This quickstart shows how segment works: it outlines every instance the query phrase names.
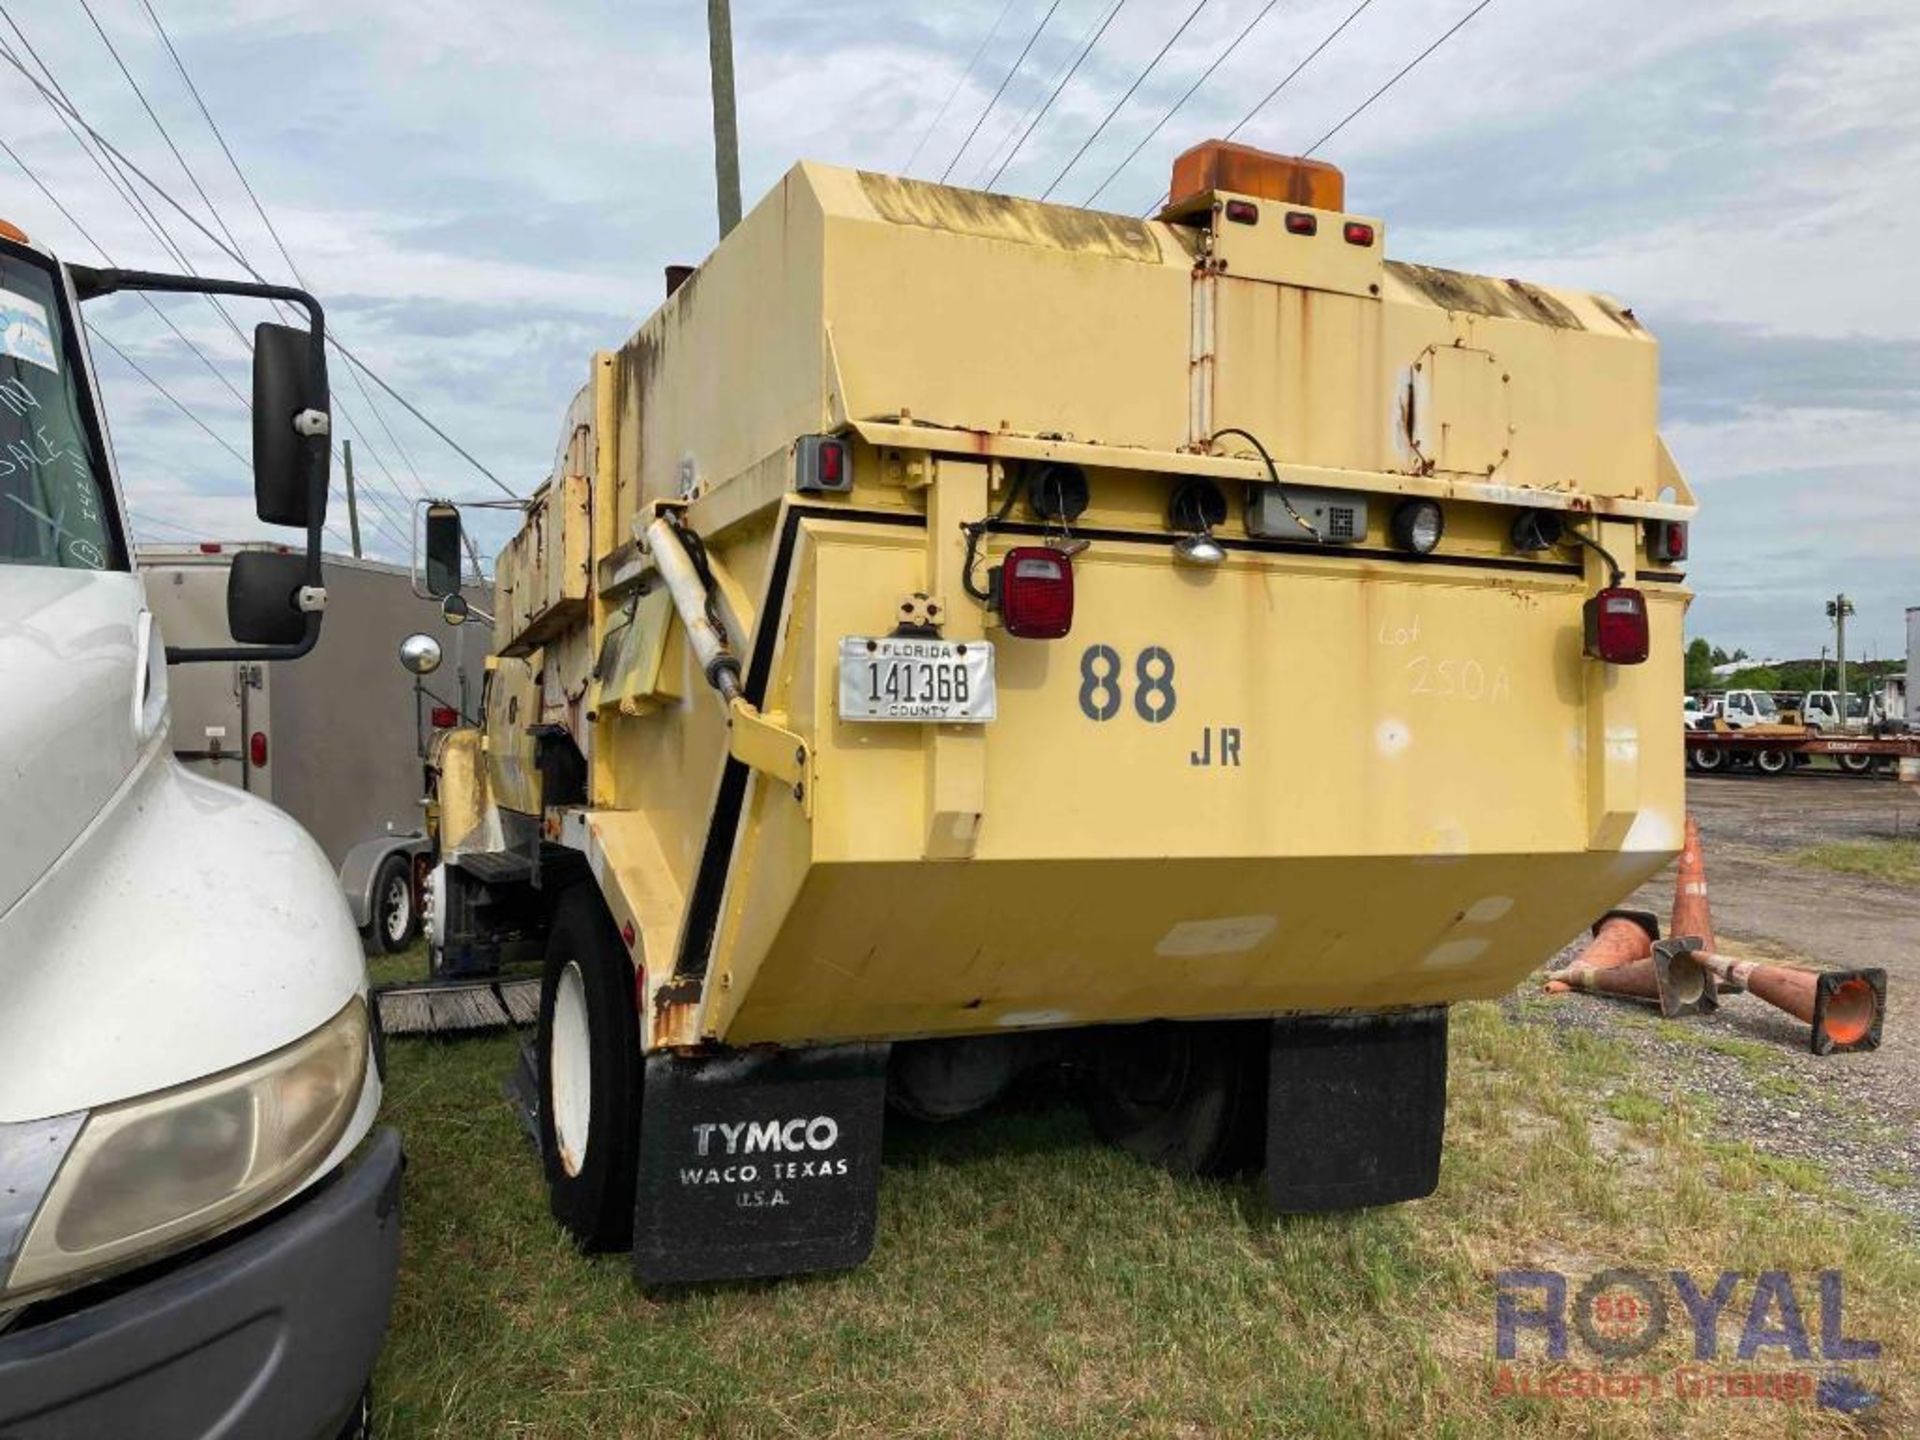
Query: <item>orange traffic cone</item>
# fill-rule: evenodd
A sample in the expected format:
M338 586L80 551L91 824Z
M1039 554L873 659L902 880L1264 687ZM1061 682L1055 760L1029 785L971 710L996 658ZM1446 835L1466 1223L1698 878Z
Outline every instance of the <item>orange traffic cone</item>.
M1563 994L1574 988L1566 978L1572 968L1582 966L1594 971L1621 967L1647 958L1658 935L1658 918L1649 911L1610 910L1594 923L1591 932L1593 938L1570 966L1560 971L1549 973L1543 987L1547 994Z
M1683 848L1679 857L1669 934L1698 936L1703 952L1714 953L1716 948L1711 919L1701 840L1697 824L1690 814L1686 817Z
M1718 1008L1713 974L1697 958L1698 941L1692 937L1677 937L1653 945L1651 955L1624 965L1601 967L1578 963L1553 977L1585 992L1656 1001L1665 1017L1672 1018Z
M1658 919L1650 912L1622 910L1607 911L1592 927L1593 938L1575 961L1575 965L1598 969L1616 968L1647 958L1659 936Z
M1816 1055L1878 1048L1885 1005L1886 972L1879 968L1820 972L1784 966L1769 965L1708 954L1701 959L1711 973L1811 1025L1810 1048Z

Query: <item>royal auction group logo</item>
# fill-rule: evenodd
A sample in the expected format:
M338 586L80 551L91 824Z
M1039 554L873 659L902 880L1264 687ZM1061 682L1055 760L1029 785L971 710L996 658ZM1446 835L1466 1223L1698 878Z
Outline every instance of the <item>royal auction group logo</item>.
M1797 1277L1781 1270L1699 1276L1684 1270L1657 1272L1612 1267L1583 1278L1548 1269L1507 1270L1495 1274L1495 1395L1579 1401L1651 1401L1668 1398L1807 1405L1853 1413L1878 1402L1853 1367L1880 1358L1879 1342L1847 1335L1844 1313L1845 1287L1842 1273L1831 1269ZM1672 1332L1690 1339L1690 1362L1661 1366L1648 1358Z

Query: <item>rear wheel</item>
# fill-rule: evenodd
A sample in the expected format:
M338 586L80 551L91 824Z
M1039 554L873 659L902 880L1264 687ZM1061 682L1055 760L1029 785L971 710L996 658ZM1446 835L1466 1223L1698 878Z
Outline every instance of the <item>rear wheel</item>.
M410 858L403 853L387 856L380 866L373 889L372 927L375 939L383 952L390 954L405 950L419 934L420 918L412 881Z
M1842 753L1836 757L1842 770L1852 774L1866 774L1872 770L1874 763L1874 757L1868 754Z
M1144 1160L1178 1174L1228 1175L1259 1165L1264 1152L1266 1112L1266 1060L1271 1024L1260 1022L1162 1022L1117 1028L1094 1035L1086 1073L1085 1104L1094 1126L1102 1137Z
M1792 758L1788 751L1777 749L1761 749L1754 754L1754 764L1759 771L1770 776L1784 774L1792 768Z
M1725 758L1724 750L1717 746L1697 745L1689 748L1688 757L1695 770L1708 773L1717 772L1724 768Z
M631 1244L641 1067L632 968L602 902L589 884L574 885L561 897L551 929L542 981L536 1047L540 1085L539 1138L552 1213L584 1251L624 1249Z

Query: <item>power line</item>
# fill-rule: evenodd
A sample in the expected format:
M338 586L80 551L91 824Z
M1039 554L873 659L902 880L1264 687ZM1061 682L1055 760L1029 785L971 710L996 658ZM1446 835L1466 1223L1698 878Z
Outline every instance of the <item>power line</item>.
M1109 124L1161 62L1210 1L1199 0L1149 63L1134 80L1117 102L1108 110L1099 123L1040 196L1042 200L1047 199L1104 131Z
M1018 0L1007 0L993 24L954 83L939 110L923 132L901 169L902 174L909 173L922 150L947 113L953 102Z
M0 139L0 148L80 235L110 267L118 263L102 242L95 236L28 163L11 145ZM251 413L251 403L193 339L186 334L147 292L134 292L147 308L201 363L227 390L244 409ZM388 519L387 532L403 550L408 542L397 531L385 506L379 506L379 513ZM216 309L245 344L245 337L227 312L216 304ZM85 154L94 159L92 152L69 125L69 133ZM102 173L112 182L112 175L103 169ZM6 49L4 42L0 42L0 52ZM210 301L216 297L206 296Z
M1014 63L974 122L966 137L940 176L940 182L944 184L977 135L981 126L997 104L1008 85L1023 65L1025 60L1059 6L1062 0L1053 0L1021 50Z
M1489 5L1493 0L1479 0L1478 4L1351 112L1304 151L1303 155L1310 156L1349 124Z
M151 1L141 0L142 7L173 63L175 68L256 213L296 282L305 290L310 287L219 127ZM410 455L388 422L383 410L368 390L357 366L349 363L349 373L374 416L412 477L417 494L425 495L425 485ZM398 488L398 483L378 453L369 446L369 452ZM232 231L222 222L222 228L232 239Z
M1102 182L1081 204L1088 207L1121 174L1216 71L1240 46L1281 0L1266 0L1265 4L1236 36Z
M165 145L230 245L232 253L251 269L251 265L245 258L241 243L202 183L136 79L131 72L94 12L89 0L80 0L83 9L122 76L127 82ZM334 397L333 409L361 442L387 479L393 491L393 498L404 508L406 501L398 481L376 448L367 442L364 434L344 405L340 403L339 397ZM400 522L395 519L395 512L375 485L362 487L370 504L385 514L396 530L400 528ZM216 297L208 297L251 352L252 347L224 306L219 304ZM283 307L278 302L270 302L275 315L284 323L288 317ZM40 66L59 90L60 88L43 59ZM197 273L189 263L188 273ZM157 24L157 15L150 14ZM61 93L64 97L67 93L61 88Z
M1115 4L1090 39L1082 48L1064 77L1056 84L1037 113L1021 134L1012 151L1000 164L988 181L986 188L992 189L1023 147L1029 137L1111 25L1127 0L1115 0Z
M104 345L131 370L238 461L249 476L253 476L253 462L209 426L206 421L89 319L82 321L89 334ZM404 551L408 544L405 537L396 534L389 528L386 534ZM346 540L329 521L325 528L344 544ZM383 523L377 511L373 517L376 523Z
M157 216L121 173L109 166L74 126L60 102L72 107L70 99L21 27L1 4L0 19L5 21L29 56L48 78L59 97L38 86L40 95L78 147L99 172L116 195L131 208L138 220L161 248L162 252L184 267L185 258L158 226ZM9 45L0 40L0 55L27 75L25 67Z
M202 533L168 520L153 516L136 513L129 508L129 519L135 527L157 527L170 530L196 541L204 542L209 538Z
M1360 0L1359 4L1343 19L1256 104L1229 130L1224 138L1230 140L1248 124L1351 25L1374 0ZM1144 211L1142 215L1151 215L1171 198L1170 192L1164 194Z
M105 247L78 219L27 163L4 139L0 139L0 148L71 225L101 256L109 266L117 264ZM161 307L145 292L136 292L152 312L250 412L251 404L195 342L185 335Z
M183 155L97 17L89 0L79 0L82 8L119 71L128 84L187 179L227 238L237 248L239 243Z
M110 266L115 263L110 253L12 146L0 138L0 149ZM131 368L246 466L251 474L252 467L231 444L218 435L201 417L127 355L124 350L89 323L88 328ZM201 362L234 396L250 414L252 406L195 342L144 292L136 292L149 309ZM388 536L404 551L409 543L388 518L384 527ZM383 506L374 517L378 524L387 514Z
M261 283L272 283L204 224L93 126L68 101L67 108L72 117L98 144L219 249ZM397 391L346 346L330 341L355 365L426 427L512 499L521 499L503 481ZM11 51L0 48L0 59L6 59L42 96L51 96L50 92Z
M1062 57L1059 65L1040 85L1024 109L1003 128L988 149L982 162L977 169L972 183L974 188L980 188L1019 133L1039 108L1047 92L1066 72L1079 48L1091 37L1101 18L1101 0L1096 0L1088 25Z
M1373 0L1360 0L1359 4L1306 56L1229 130L1225 138L1232 139L1269 104L1363 12L1369 7Z

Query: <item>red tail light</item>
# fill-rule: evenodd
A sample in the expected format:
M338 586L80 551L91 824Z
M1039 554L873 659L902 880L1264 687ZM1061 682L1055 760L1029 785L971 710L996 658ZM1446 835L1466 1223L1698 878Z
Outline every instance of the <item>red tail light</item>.
M1285 227L1289 234L1311 236L1317 234L1317 217L1310 213L1298 211L1289 211L1285 218Z
M1642 663L1648 658L1650 647L1649 624L1644 594L1634 587L1610 586L1599 591L1586 602L1584 614L1585 626L1585 655L1611 664L1626 665Z
M1688 523L1683 521L1654 521L1648 525L1647 545L1650 557L1659 563L1684 562L1688 556Z
M1007 552L999 571L999 605L1002 622L1009 634L1021 638L1048 639L1065 637L1071 629L1074 602L1072 558L1049 547L1017 547Z
M1230 221L1243 224L1256 224L1258 220L1258 207L1253 202L1244 200L1228 200L1224 206L1226 218Z
M257 769L266 766L269 756L268 737L264 732L256 731L251 734L249 742L249 758L251 766Z
M221 544L214 542L199 542L199 552L205 554L221 554L223 548Z
M453 706L434 706L429 714L433 728L440 729L454 728L459 722L458 712Z
M1344 238L1348 244L1369 247L1373 245L1375 238L1375 230L1372 225L1360 222L1349 221L1344 224Z

